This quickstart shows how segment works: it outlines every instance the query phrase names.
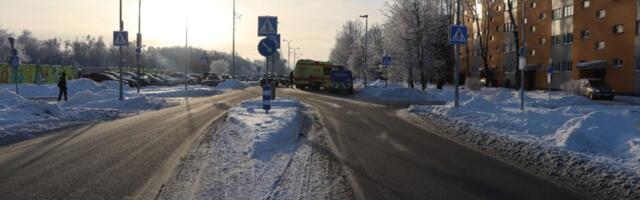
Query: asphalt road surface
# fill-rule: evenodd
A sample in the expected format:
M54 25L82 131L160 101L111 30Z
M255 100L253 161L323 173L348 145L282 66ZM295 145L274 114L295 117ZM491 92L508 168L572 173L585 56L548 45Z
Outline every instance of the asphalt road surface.
M259 97L261 92L256 88L205 98L198 98L187 101L184 105L100 124L73 128L0 148L0 199L153 199L171 174L183 155L190 150L205 128L222 116L229 107L246 99ZM577 193L560 187L517 168L428 132L397 117L393 108L289 89L280 89L278 95L295 97L317 109L322 123L337 147L338 157L352 177L352 185L358 196L364 199L586 199Z
M191 99L180 106L104 123L59 131L60 132L0 148L0 199L12 200L17 199L154 199L161 186L170 175L182 156L186 153L202 131L214 121L225 114L226 110L245 99L256 98L262 93L256 88L232 92L208 98Z
M280 96L294 97L314 107L319 113L323 124L336 144L338 156L353 178L353 185L359 197L366 199L532 199L587 199L578 193L565 189L538 177L486 155L465 147L422 129L396 116L396 109L389 107L358 102L325 95L287 89L278 91Z

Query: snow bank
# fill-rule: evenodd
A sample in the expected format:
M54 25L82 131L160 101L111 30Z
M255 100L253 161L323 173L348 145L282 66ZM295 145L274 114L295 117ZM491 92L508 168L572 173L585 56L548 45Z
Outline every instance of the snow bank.
M430 89L423 91L416 88L406 88L402 83L388 82L385 88L385 82L381 80L376 81L367 85L369 87L358 89L356 97L363 100L381 103L390 103L419 104L430 104L437 103L443 104L449 96L446 92L442 90Z
M272 110L267 114L262 108L262 101L250 101L242 103L240 106L232 109L229 114L229 122L246 130L244 133L252 137L251 147L252 157L263 160L267 160L272 156L280 152L291 150L296 144L302 124L303 116L302 111L303 105L294 100L286 99L272 101Z
M460 108L456 109L452 102L438 106L411 106L407 112L420 117L425 118L425 122L432 121L437 117L443 119L443 123L452 124L447 126L463 127L459 134L463 137L469 137L476 143L495 143L496 138L503 136L517 144L523 143L537 145L542 149L558 149L571 153L563 153L564 157L573 154L580 155L591 162L597 162L601 165L615 166L633 171L636 177L640 177L640 106L618 105L603 105L580 96L576 96L554 92L550 100L547 93L539 91L529 92L525 95L526 103L526 109L521 112L519 93L506 89L484 89L476 92L462 91L461 96ZM490 134L482 136L474 135L474 131L483 131ZM513 153L523 151L523 149L510 149ZM484 149L494 147L480 147Z
M114 89L119 87L118 82L112 82L96 83L87 79L81 79L69 82L69 102L50 102L30 100L4 88L0 88L0 145L7 144L30 138L49 131L65 127L91 122L112 119L141 111L158 109L170 106L166 101L155 97L125 93L126 100L118 101L119 91ZM44 94L57 96L58 90L55 86L44 86L28 85L20 92L31 97L39 97Z
M245 88L248 86L243 83L239 81L231 79L219 84L219 85L215 87L216 89L223 90L240 90Z
M156 86L146 87L141 90L141 94L148 96L163 98L168 98L191 97L202 97L211 96L223 93L223 91L204 86L196 86L192 85L187 87L189 88L185 91L184 86L164 87L160 87Z

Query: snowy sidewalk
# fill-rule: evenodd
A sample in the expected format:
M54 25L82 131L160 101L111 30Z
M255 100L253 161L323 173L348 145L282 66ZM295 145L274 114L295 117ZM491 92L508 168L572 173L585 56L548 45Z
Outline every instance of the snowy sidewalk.
M304 106L296 100L288 99L273 101L273 108L268 115L261 109L262 105L261 101L248 101L230 111L226 120L214 126L197 147L191 152L159 195L160 199L353 199L353 194L340 167L327 151L327 143L325 134L312 128L312 123L304 113Z
M640 106L626 105L607 105L578 96L556 93L549 99L548 94L541 91L528 92L525 98L526 106L525 111L520 111L518 93L512 90L497 88L490 88L479 91L462 90L461 95L460 108L456 110L451 102L441 106L412 106L403 112L407 117L417 117L422 120L417 123L449 131L447 137L455 138L478 148L517 162L533 170L552 178L597 194L623 199L639 197L640 185ZM440 93L451 93L445 90Z
M168 98L187 97L205 97L220 94L226 91L247 88L244 84L237 81L226 81L216 88L200 86L189 86L188 90L184 92L184 87L149 87L141 89L141 94L136 94L135 89L124 87L124 93L125 99L122 101L118 100L119 94L119 83L114 81L107 81L100 84L87 79L69 80L68 102L51 101L58 96L58 87L51 85L34 85L28 84L20 85L20 95L16 95L11 85L0 85L0 146L18 141L35 137L46 132L67 127L89 123L115 119L136 114L140 112L165 108L179 104L174 101L169 101Z

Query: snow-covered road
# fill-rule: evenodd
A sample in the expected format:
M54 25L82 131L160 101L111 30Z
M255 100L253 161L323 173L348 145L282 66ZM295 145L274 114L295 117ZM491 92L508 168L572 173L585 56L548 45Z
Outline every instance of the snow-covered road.
M262 109L262 101L248 101L232 109L225 120L213 126L204 137L201 143L188 154L174 176L163 188L159 195L160 199L353 199L354 195L339 164L330 152L326 136L312 120L302 104L292 99L283 99L273 102L273 108L267 116Z

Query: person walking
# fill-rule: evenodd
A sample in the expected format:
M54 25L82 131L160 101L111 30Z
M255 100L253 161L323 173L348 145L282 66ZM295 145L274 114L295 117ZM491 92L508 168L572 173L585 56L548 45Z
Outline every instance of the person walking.
M294 71L291 71L289 75L289 86L290 88L294 88Z
M64 93L64 100L67 101L67 85L66 74L67 73L63 72L59 80L57 85L59 89L59 92L58 101L61 101L62 96Z

